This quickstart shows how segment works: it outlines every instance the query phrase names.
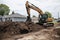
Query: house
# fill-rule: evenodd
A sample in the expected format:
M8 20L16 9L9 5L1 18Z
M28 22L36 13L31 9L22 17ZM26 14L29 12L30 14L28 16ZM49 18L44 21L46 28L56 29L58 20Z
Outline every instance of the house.
M38 21L38 17L32 17L32 22L37 23Z
M26 21L26 17L23 15L16 13L9 15L0 16L0 21L5 21L10 20L14 22L25 22Z

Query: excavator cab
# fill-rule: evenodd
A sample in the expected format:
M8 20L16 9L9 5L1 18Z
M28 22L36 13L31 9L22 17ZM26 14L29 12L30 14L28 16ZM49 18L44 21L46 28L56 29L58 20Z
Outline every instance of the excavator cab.
M39 24L44 25L42 24L48 22L46 21L48 17L48 15L47 14L43 14L43 15L39 17Z

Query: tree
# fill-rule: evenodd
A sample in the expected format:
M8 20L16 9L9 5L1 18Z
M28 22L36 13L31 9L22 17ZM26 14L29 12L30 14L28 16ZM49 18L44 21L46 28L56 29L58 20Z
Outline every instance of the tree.
M52 14L51 13L46 11L45 14L48 14L48 17L52 17Z
M0 15L4 16L2 15L8 15L10 11L9 7L8 6L4 4L0 4Z
M34 14L33 17L36 17Z

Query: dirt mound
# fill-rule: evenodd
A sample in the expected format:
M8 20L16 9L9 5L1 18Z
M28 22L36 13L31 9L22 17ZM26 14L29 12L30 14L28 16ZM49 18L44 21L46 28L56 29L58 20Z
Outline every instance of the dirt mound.
M58 30L58 28L54 29L56 28L53 28L49 29L44 29L36 32L32 32L27 34L21 35L15 35L9 38L3 38L3 40L60 40L60 36L58 35L56 30Z
M0 36L4 35L7 36L8 33L9 35L16 35L16 34L25 34L25 33L34 32L44 28L43 27L37 24L34 24L34 23L26 23L26 22L11 22L12 21L0 22L0 33L1 35ZM6 34L6 35L5 35Z
M33 23L33 22L31 23L31 22L29 23L28 22L11 22L12 21L0 22L0 40L2 40L2 39L5 40L6 37L6 40L8 40L9 39L10 40L11 39L11 40L14 40L17 39L20 40L20 36L22 36L22 40L24 39L25 40L25 39L27 40L32 38L32 40L60 40L60 26L57 27L50 27L50 28L46 28L46 29L43 26L40 26L40 25ZM25 35L26 33L28 33L27 35ZM18 36L16 36L16 33ZM24 34L24 35L21 35L21 34ZM30 37L32 37L30 38ZM30 33L29 33L30 32ZM25 36L24 35L25 35ZM23 37L24 37L24 38ZM11 39L12 38L12 39Z

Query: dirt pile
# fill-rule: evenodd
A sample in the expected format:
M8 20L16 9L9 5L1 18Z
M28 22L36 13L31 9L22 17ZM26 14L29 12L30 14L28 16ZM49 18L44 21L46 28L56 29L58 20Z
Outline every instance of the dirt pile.
M32 23L20 22L15 22L8 21L4 22L0 22L0 32L1 36L0 34L1 37L3 33L4 35L7 34L11 35L20 34L25 34L26 33L38 31L38 30L43 29L43 27L37 24Z
M49 29L44 29L37 32L33 32L35 33L31 32L33 33L28 34L21 38L17 38L16 36L17 40L60 40L60 37L57 33L59 32L55 30L58 30L58 28L51 28ZM59 31L60 31L60 30L59 29Z
M27 39L26 40L33 38L31 39L36 40L34 39L39 40L60 40L60 27L59 26L47 28L46 29L42 26L39 25L32 22L33 23L23 22L15 22L8 21L4 22L0 22L0 40L3 40L1 39L5 40L5 38L7 38L10 40L12 37L12 40L14 39L14 40L15 40L15 39L20 40L21 33L22 34L30 33L24 36L25 35L22 35L22 39L21 40L25 39L23 40ZM19 36L14 36L17 34ZM14 37L15 37L16 38L14 38ZM30 38L30 37L31 37L32 38ZM6 40L7 40L8 39L6 39Z
M55 28L52 28L48 29L44 29L36 32L32 32L27 34L21 35L15 35L9 38L3 38L3 40L60 40L60 36L58 35L56 29L57 31L57 27L55 30Z

